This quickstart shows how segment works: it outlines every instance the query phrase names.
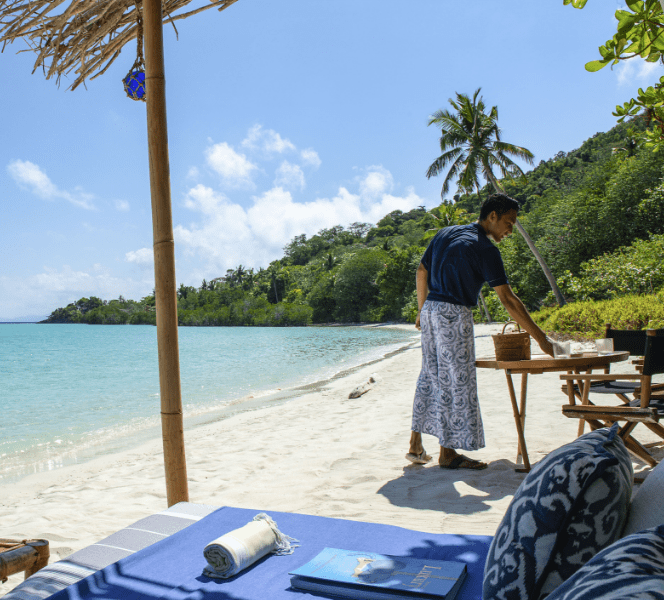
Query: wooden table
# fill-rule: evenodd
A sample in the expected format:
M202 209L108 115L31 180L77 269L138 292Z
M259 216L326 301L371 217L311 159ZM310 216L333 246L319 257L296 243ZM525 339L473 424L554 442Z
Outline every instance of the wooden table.
M584 353L580 356L576 356L568 358L553 358L547 355L535 355L530 360L508 361L499 361L494 358L481 358L476 361L477 368L483 368L504 369L506 376L518 437L517 465L523 458L523 468L516 468L517 472L527 472L531 469L525 441L525 426L527 391L527 380L529 374L540 374L548 372L563 372L578 374L582 372L590 373L595 369L604 368L612 363L627 360L630 352L624 351L599 355L595 353ZM521 384L520 405L517 402L514 385L512 378L512 374L521 374Z

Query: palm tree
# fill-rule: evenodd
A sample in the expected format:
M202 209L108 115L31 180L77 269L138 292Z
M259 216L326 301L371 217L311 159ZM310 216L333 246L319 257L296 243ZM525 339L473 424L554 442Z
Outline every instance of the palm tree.
M273 286L275 297L276 303L279 303L279 299L277 291L277 281L280 277L280 268L276 262L271 263L266 270L270 277Z
M521 158L531 165L533 161L533 154L528 149L501 141L497 106L493 106L488 113L478 87L471 99L468 95L456 93L456 100L449 99L449 103L457 111L439 110L430 119L428 125L436 125L441 127L440 147L442 154L428 167L427 178L439 175L447 169L441 192L442 197L449 191L450 183L456 178L458 190L469 193L476 189L479 193L481 176L491 183L496 192L505 193L495 176L493 169L498 168L503 178L516 176L525 177L523 171L510 157ZM565 301L553 275L528 234L517 219L516 227L540 265L560 306L564 305Z
M329 252L324 260L324 266L325 270L330 271L341 262L340 260L331 253L330 254Z

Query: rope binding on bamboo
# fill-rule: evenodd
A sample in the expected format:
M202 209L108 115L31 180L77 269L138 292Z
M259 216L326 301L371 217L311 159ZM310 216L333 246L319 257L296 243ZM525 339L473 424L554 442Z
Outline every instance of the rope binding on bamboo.
M21 540L23 541L4 539L0 539L0 553L5 552L19 548L27 545L30 540Z
M137 38L137 54L136 59L129 72L123 79L124 89L127 96L133 100L146 102L145 85L145 64L143 54L143 22L139 2L136 2Z

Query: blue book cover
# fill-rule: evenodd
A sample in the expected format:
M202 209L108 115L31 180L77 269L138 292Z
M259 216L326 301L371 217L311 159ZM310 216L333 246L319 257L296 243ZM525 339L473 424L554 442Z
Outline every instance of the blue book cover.
M385 555L369 552L354 551L331 548L326 548L302 567L290 572L292 588L342 597L375 600L390 600L396 598L430 600L434 598L453 600L462 584L467 572L465 563L458 562Z

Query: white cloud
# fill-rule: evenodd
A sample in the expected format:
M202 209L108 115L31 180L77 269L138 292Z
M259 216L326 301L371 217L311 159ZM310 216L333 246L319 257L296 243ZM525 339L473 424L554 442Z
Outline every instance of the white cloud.
M268 154L281 154L287 151L295 151L296 147L287 139L282 138L278 133L273 130L263 130L261 125L257 124L249 129L247 136L241 143L242 146L251 149L260 150Z
M249 129L247 136L240 144L245 147L254 149L258 147L261 135L262 125L256 124Z
M124 200L116 200L115 202L115 206L118 211L125 212L130 210L130 206L128 202Z
M51 200L58 196L58 189L50 180L46 174L36 165L28 161L15 160L9 163L7 169L9 173L18 184L29 188L34 194L43 199L47 199Z
M634 58L620 63L616 69L618 84L622 86L641 84L652 84L664 74L664 69L660 62L651 63L638 58Z
M290 163L284 160L276 171L276 177L274 181L274 187L283 187L303 190L305 187L305 178L302 169L297 165Z
M140 266L152 266L154 259L153 252L153 248L142 248L137 250L128 252L125 255L125 261L136 264Z
M184 206L199 214L199 221L186 226L180 225L175 227L176 246L180 247L200 265L199 277L215 277L240 264L257 268L283 256L283 247L297 235L304 233L309 237L322 229L341 224L346 226L357 221L374 223L393 210L407 211L426 202L411 189L407 189L404 197L390 194L393 184L391 173L381 167L371 167L362 179L357 181L358 193L354 193L342 186L333 198L320 198L307 202L295 202L289 190L279 185L251 198L253 204L246 209L215 190L199 185L189 190Z
M76 206L90 210L94 209L92 202L94 196L84 192L79 186L75 187L73 193L64 190L60 190L40 168L39 166L29 161L15 160L8 164L7 170L12 177L20 187L27 189L42 199L54 201L59 198L64 199Z
M66 265L59 269L44 267L43 272L25 277L14 277L0 276L0 316L5 319L17 319L29 315L40 315L47 316L58 307L63 307L83 297L96 296L106 300L117 298L120 294L127 298L138 299L150 293L154 284L153 279L147 278L141 281L114 276L101 265L95 265L88 271L73 270L70 266Z
M250 247L256 243L248 227L246 213L242 207L232 203L222 194L200 184L189 191L185 203L186 207L203 215L200 224L192 224L188 228L178 224L174 229L176 246L182 246L188 255L198 254L211 265L230 265L222 270L241 264L250 264L249 260L245 258L245 251L256 251Z
M208 147L205 152L207 163L210 167L222 177L223 182L233 187L241 187L252 186L251 173L258 168L246 156L235 151L229 144L222 142Z
M377 198L386 193L392 190L394 184L392 174L381 166L372 166L367 169L368 172L360 182L360 193L364 196L370 198Z
M302 150L300 154L302 159L305 164L314 166L316 168L320 167L321 163L321 159L319 157L318 153L310 148Z
M194 166L188 170L187 177L192 179L196 179L198 178L200 173L198 168Z

